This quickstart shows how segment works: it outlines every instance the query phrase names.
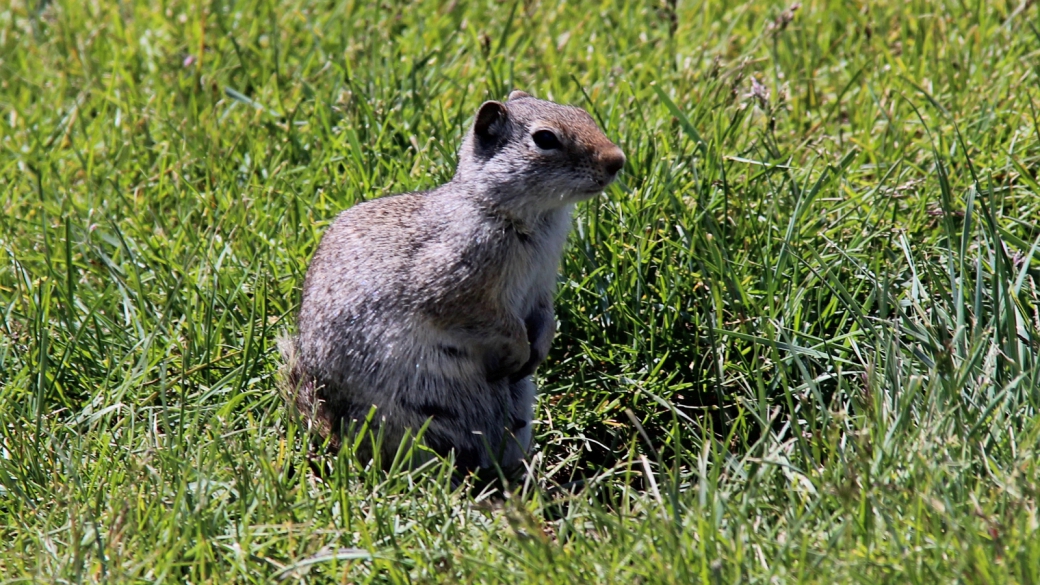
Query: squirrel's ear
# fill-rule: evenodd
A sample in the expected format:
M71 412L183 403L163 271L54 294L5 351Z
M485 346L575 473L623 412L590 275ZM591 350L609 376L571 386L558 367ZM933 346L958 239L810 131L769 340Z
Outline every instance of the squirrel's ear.
M521 90L514 90L507 96L507 101L511 101L523 98L533 97L529 94Z
M477 113L473 129L476 136L482 140L486 141L495 139L498 135L502 133L503 127L508 117L507 111L505 107L502 103L495 101L488 101L481 106Z

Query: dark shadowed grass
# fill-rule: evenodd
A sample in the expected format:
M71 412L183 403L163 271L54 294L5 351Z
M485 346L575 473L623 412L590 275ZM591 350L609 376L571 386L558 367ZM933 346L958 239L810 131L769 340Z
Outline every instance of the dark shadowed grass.
M774 2L402 3L224 0L202 3L17 2L0 7L0 486L0 574L5 581L332 582L671 582L1040 583L1040 467L1040 291L1040 138L1037 7L1027 2L805 2L798 8ZM438 184L451 176L459 140L479 103L515 89L587 108L628 155L626 171L604 196L579 207L556 301L560 332L544 368L532 474L503 501L453 489L447 464L383 473L345 453L312 473L304 431L286 412L275 388L276 337L290 327L307 261L331 217L355 201Z

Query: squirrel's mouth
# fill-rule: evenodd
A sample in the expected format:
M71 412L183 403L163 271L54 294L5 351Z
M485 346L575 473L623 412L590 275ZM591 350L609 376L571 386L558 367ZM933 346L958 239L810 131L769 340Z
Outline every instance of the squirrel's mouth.
M583 198L589 198L594 197L602 193L614 180L616 176L612 176L602 179L592 179L579 188L575 189L574 194Z

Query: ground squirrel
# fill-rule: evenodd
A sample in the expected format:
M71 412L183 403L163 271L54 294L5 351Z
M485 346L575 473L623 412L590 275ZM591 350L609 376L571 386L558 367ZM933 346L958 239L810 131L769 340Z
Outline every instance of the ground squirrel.
M296 335L281 345L297 409L336 449L351 421L363 421L375 405L373 424L383 436L383 462L390 462L408 428L412 434L429 420L424 444L443 456L454 450L457 467L469 470L496 464L509 468L521 462L529 446L536 389L531 376L545 358L555 331L553 299L559 263L569 230L574 203L599 195L622 168L626 158L583 109L540 100L515 90L504 103L492 100L482 104L461 148L456 174L450 182L427 192L401 194L363 202L341 213L324 235L306 273Z

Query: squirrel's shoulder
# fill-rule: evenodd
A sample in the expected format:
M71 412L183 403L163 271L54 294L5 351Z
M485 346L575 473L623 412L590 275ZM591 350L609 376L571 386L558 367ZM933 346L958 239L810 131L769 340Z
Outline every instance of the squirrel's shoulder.
M416 191L384 196L359 202L341 211L334 220L331 227L341 229L345 227L363 228L367 226L376 227L388 224L398 224L409 220L422 213L429 204L429 196L433 191Z

